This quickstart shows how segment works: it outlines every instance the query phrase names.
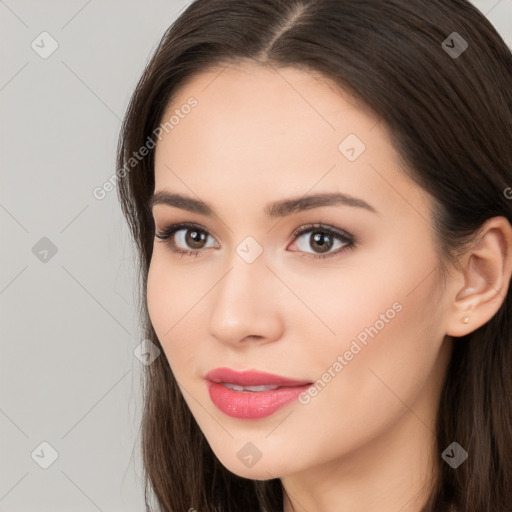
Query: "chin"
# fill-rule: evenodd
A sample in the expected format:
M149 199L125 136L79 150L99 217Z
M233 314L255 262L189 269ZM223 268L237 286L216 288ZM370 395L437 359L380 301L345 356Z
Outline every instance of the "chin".
M267 458L263 455L258 459L256 458L244 460L246 455L252 450L251 443L247 443L242 449L238 449L236 453L223 454L227 457L217 457L222 465L230 472L240 477L253 480L268 480L276 478L280 478L285 475L294 472L278 452L274 452Z
M242 466L238 465L234 466L225 466L230 472L240 477L252 480L256 480L261 481L268 480L281 477L281 475L276 473L276 472L272 466L268 466L262 465L261 461L252 468L246 468Z

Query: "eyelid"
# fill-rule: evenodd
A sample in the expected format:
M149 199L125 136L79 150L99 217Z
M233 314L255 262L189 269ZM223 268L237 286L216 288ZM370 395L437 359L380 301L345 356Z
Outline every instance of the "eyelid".
M207 228L200 224L193 222L177 222L173 223L163 222L163 227L159 230L157 229L155 223L155 236L158 236L158 234L164 234L167 232L173 232L173 234L181 229L196 229L199 231L207 233L211 237L216 239L213 233ZM222 243L221 245L218 241L219 247L222 247Z
M298 228L292 233L291 238L293 239L304 234L315 230L315 229L324 231L335 235L348 241L354 242L355 240L354 236L342 229L319 222L320 223L311 223L303 225Z

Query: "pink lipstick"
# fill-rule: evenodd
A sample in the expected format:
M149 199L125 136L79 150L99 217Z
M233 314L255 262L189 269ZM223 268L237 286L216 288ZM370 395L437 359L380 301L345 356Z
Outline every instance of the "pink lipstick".
M205 377L210 397L215 406L226 415L237 418L246 419L257 419L266 417L293 401L304 391L311 386L312 382L295 380L267 373L251 370L240 372L227 368L217 368L207 373Z

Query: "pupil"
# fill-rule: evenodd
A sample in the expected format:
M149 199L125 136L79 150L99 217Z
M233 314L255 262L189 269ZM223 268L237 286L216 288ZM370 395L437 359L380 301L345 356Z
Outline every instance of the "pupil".
M324 240L324 238L329 238L330 236L331 235L326 235L320 232L316 232L313 237L314 241L315 244L319 245L320 251L321 252L327 252L331 249L332 245L332 241L331 243L322 243L322 240Z

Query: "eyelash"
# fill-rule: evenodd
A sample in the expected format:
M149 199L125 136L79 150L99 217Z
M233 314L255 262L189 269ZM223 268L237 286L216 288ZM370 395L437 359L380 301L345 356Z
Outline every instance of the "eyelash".
M293 233L294 240L306 233L318 231L328 234L346 245L334 252L323 255L304 253L303 257L311 257L315 259L323 259L336 256L348 250L353 249L356 245L355 239L352 235L334 228L320 224L308 224L296 230ZM179 223L166 226L154 235L163 243L167 243L170 247L171 251L178 254L197 257L202 251L201 249L193 250L185 250L177 248L171 238L176 232L182 229L192 229L209 235L208 231L195 224L189 223Z

